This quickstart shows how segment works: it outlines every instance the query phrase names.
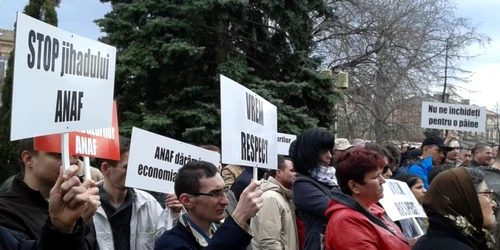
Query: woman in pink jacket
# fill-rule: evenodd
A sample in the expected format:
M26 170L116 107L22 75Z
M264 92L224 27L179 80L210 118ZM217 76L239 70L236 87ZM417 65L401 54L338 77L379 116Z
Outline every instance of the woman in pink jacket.
M326 250L355 250L359 249L368 250L387 250L391 249L404 250L410 250L410 246L402 233L395 223L390 220L383 209L375 204L384 196L382 184L386 182L382 174L385 164L383 157L375 152L363 150L357 150L345 153L339 160L336 169L336 176L342 193L331 193L332 199L326 213L328 221L325 238Z

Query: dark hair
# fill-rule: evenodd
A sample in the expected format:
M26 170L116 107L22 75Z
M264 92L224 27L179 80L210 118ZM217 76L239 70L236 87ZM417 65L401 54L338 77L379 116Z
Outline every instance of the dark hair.
M404 182L408 185L410 189L416 184L418 180L421 180L423 183L423 179L420 176L408 174L406 175L402 175L395 178L395 180L398 180Z
M296 144L297 140L293 140L290 144L289 148L288 157L293 161L294 158L296 154Z
M292 151L290 155L292 158L295 170L301 174L308 176L310 176L309 170L318 167L319 157L320 153L327 151L333 151L334 143L334 139L333 135L320 129L315 128L313 129L309 129L305 131L297 137L293 153Z
M203 161L191 161L179 169L178 173L175 179L174 187L175 193L177 197L185 193L187 194L200 192L200 184L199 180L203 178L210 178L215 176L219 172L216 166L209 162Z
M476 145L475 145L473 149L472 148L471 153L473 156L477 153L475 152L481 151L486 148L491 146L487 145L489 144L480 143Z
M278 155L278 169L280 170L284 170L286 168L286 164L285 161L290 159L284 156L280 155ZM278 171L274 169L270 169L272 170L269 170L269 175L273 177L274 179L276 176L276 172Z
M130 139L127 137L123 136L119 136L120 152L120 156L130 151ZM105 159L100 158L96 158L95 161L95 163L96 167L100 169L101 166L103 162L107 162L109 165L109 166L113 167L117 166L117 165L119 161L115 160Z
M217 146L213 145L201 145L200 147L208 150L213 151L220 153L220 149Z
M465 168L467 171L472 180L475 189L478 193L480 191L479 189L479 185L483 182L484 182L484 172L478 169L469 167L465 167Z
M446 165L437 166L432 168L428 175L428 184L430 185L433 179L440 173L444 171L449 170L455 168L455 166L450 164L444 164Z
M25 151L26 151L35 155L38 153L34 148L34 138L25 138L27 139L22 139L18 141L17 142L17 148L18 158L20 161L20 170L23 171L25 167L24 164L22 157L22 153Z
M364 178L367 173L381 168L385 165L383 158L380 154L370 150L358 149L360 150L349 151L344 153L339 159L337 163L336 172L336 176L339 186L343 193L348 195L352 195L352 190L349 188L348 183L351 180L364 185Z
M370 150L375 152L379 154L388 159L388 163L391 164L393 163L394 159L390 153L383 147L382 147L376 143L366 143L364 149L366 150Z
M394 162L398 164L399 164L401 156L401 152L399 148L398 147L393 145L388 144L384 146L384 147L394 160L392 161Z

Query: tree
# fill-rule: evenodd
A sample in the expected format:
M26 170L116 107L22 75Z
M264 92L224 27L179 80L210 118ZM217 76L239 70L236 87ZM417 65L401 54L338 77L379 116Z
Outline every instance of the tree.
M331 109L337 96L333 91L333 82L317 73L321 62L311 54L314 45L312 31L314 24L312 14L328 19L333 18L332 10L318 0L304 2L288 1L263 1L259 0L245 1L234 0L224 1L192 1L154 0L150 1L100 0L112 3L114 9L96 22L107 35L100 40L117 47L118 54L115 87L115 97L117 101L121 131L128 134L132 125L173 138L195 144L209 143L220 144L220 111L219 74L223 74L251 89L278 107L279 132L298 134L303 129L316 126L330 128L333 118Z
M445 0L426 0L422 1L402 0L386 0L364 1L355 0L351 1L333 2L337 7L338 19L322 23L316 40L319 44L317 54L328 55L328 66L335 70L340 69L350 72L350 87L346 94L349 105L344 106L343 117L338 120L347 123L340 126L352 128L356 124L356 130L347 131L355 134L346 134L345 136L370 138L378 141L399 139L404 141L412 133L405 124L394 118L396 112L411 112L414 108L407 104L408 99L428 96L433 88L442 86L446 62L448 62L447 69L448 87L454 91L453 81L467 81L468 71L459 68L458 64L461 60L471 57L463 51L472 44L484 44L489 42L489 38L478 32L469 20L457 17L454 12L454 6Z
M14 56L15 50L13 50L9 56L8 66L5 81L2 90L2 105L0 108L0 167L0 180L3 180L14 174L18 171L17 165L20 157L16 151L15 142L10 142L11 103L12 101L13 74L14 68ZM55 9L60 4L60 0L30 0L28 4L25 7L23 13L37 19L52 25L57 26L58 24L57 13ZM33 105L31 102L26 105Z

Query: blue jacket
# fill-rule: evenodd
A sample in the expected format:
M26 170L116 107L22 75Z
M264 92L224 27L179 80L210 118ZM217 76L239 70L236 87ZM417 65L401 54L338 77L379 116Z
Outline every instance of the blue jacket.
M77 224L77 230L71 234L65 234L57 232L52 226L50 220L48 220L41 230L40 241L30 240L26 240L24 235L0 226L0 249L11 250L65 250L69 249L76 250L86 250L87 248L85 241L85 233L89 230L85 225L81 219Z
M428 190L429 186L428 179L428 175L431 170L433 169L432 157L430 156L425 159L424 160L415 162L408 170L408 174L411 174L416 175L422 178L424 185L425 189Z
M245 250L250 243L252 238L249 234L236 223L232 217L228 217L221 225L211 239L209 245L205 248L201 247L193 235L185 226L180 223L170 230L165 232L155 243L155 250Z

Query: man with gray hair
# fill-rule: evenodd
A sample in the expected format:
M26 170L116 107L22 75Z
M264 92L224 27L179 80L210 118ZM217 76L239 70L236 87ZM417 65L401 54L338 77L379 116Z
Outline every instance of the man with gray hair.
M365 140L361 139L355 139L352 142L353 147L354 145L354 149L360 149L364 148L365 144Z

